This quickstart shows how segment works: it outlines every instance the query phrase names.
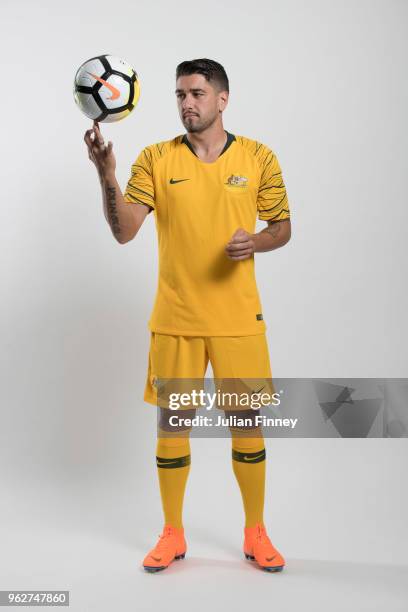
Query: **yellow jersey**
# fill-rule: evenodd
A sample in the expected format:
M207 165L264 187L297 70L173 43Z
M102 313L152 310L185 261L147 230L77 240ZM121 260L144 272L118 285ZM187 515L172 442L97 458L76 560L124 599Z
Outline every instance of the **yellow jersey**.
M289 218L290 214L285 186L280 166L275 153L261 143L242 136L236 136L227 132L227 142L219 157L212 163L202 162L195 153L186 135L145 147L133 164L129 180L123 195L126 203L148 205L154 214L158 238L159 264L158 285L154 307L148 325L151 331L163 334L190 336L243 336L264 333L266 328L255 278L254 257L244 260L232 261L226 256L225 247L237 229L242 228L253 235L257 218L276 221Z

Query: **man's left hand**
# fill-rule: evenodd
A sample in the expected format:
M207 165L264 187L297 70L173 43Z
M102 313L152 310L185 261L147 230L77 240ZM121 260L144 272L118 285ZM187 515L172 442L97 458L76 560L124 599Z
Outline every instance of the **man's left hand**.
M239 227L235 232L229 242L226 246L225 251L229 259L234 260L243 260L252 257L255 250L255 245L254 236L243 229Z

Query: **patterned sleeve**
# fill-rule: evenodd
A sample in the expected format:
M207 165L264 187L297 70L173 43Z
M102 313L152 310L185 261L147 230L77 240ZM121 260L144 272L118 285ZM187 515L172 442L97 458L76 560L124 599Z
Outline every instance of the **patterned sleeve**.
M145 147L131 167L131 175L129 179L123 196L126 203L136 203L146 205L150 207L149 213L155 208L154 197L154 188L152 172L152 154L148 147Z
M261 167L261 176L257 201L258 218L267 221L277 221L290 218L290 213L285 184L283 180L282 173L277 157L269 148L263 146L259 152L259 159Z

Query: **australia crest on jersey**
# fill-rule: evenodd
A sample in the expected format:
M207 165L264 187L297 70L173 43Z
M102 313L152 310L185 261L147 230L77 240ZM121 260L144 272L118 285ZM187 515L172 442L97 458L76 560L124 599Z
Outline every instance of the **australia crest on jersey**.
M233 174L228 177L226 182L225 184L231 187L239 188L243 188L248 186L248 178L244 176L240 175L235 175Z

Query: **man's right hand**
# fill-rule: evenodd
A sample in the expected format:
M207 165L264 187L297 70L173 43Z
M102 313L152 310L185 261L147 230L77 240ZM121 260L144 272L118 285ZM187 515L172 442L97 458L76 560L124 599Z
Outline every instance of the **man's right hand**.
M112 150L113 144L110 140L107 145L106 145L100 131L98 123L94 120L93 128L85 132L84 140L88 149L88 158L94 163L101 178L115 173L116 165L116 160Z

